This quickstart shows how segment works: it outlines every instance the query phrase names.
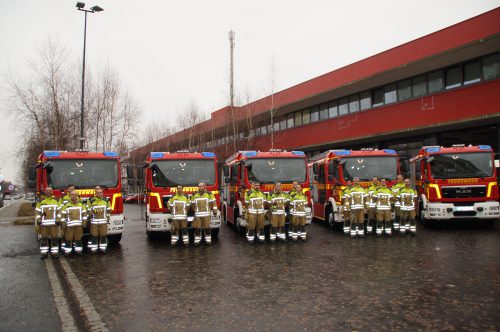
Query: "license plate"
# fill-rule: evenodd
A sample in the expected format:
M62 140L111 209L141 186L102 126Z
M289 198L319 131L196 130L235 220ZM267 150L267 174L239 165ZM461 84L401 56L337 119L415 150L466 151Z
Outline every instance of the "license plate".
M454 208L455 211L473 211L473 206L459 206Z

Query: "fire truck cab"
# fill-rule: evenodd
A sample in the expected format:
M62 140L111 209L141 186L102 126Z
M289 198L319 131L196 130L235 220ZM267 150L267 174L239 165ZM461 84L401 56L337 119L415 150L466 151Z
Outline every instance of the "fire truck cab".
M217 207L220 207L220 199L217 174L217 160L215 154L211 152L196 152L180 151L176 152L150 152L144 165L144 171L147 209L146 207L146 233L149 235L154 232L170 232L171 228L171 222L173 216L168 204L170 198L176 194L178 184L183 186L183 191L188 197L196 193L200 182L206 183L206 189L213 193L217 202ZM212 237L217 238L221 223L220 208L217 214L211 213L211 221ZM188 226L190 226L194 218L192 211L188 211Z
M112 242L120 242L124 228L121 173L119 155L115 152L61 151L44 151L39 155L37 165L29 168L29 187L36 189L37 200L43 199L43 192L47 186L52 186L54 198L59 199L66 194L64 190L71 184L75 186L76 190L84 203L90 198L94 196L96 186L102 187L104 197L108 199L112 210L108 227L108 239Z
M279 181L282 185L282 191L289 192L292 188L292 182L297 181L302 187L302 189L310 202L309 179L307 169L307 161L304 152L300 151L283 151L275 149L267 152L255 151L239 151L229 158L223 166L223 186L224 190L222 206L221 205L222 217L227 223L232 225L241 232L246 228L247 223L243 214L245 197L246 192L251 189L251 183L257 180L261 185L261 191L266 194L274 190L274 184ZM307 223L311 222L311 210L309 206L306 209ZM269 225L269 220L265 219L265 226Z
M395 150L385 149L381 150L373 149L351 150L340 149L338 150L329 150L311 159L309 166L311 173L314 177L312 183L313 217L319 220L328 222L332 226L336 223L344 223L340 207L341 203L342 192L346 187L347 180L351 180L355 177L359 177L360 181L360 185L366 188L370 186L373 177L386 178L388 187L390 187L397 182L396 178L399 173L399 159Z
M420 220L424 222L430 220L446 220L464 218L489 219L493 220L499 217L500 212L499 201L499 191L493 149L488 145L470 146L460 145L453 145L452 147L432 146L423 147L416 156L410 160L412 179L419 195L419 201L418 208Z

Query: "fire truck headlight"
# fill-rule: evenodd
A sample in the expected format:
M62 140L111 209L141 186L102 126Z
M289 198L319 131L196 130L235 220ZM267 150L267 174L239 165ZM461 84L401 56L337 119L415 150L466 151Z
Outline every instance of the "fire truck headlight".
M160 223L160 218L151 218L149 219L150 223L155 224Z

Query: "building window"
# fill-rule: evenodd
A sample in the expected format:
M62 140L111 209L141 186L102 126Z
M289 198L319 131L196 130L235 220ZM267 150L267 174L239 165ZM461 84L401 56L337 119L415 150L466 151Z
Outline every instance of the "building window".
M302 111L298 111L294 113L295 119L295 126L299 126L302 125Z
M293 128L294 126L294 113L291 113L287 115L287 128Z
M269 123L269 125L267 125L267 132L269 135L272 131L272 127Z
M313 106L315 107L311 107L311 111L310 120L311 122L315 122L319 120L319 107L317 106Z
M446 89L449 89L461 86L461 82L462 80L461 78L460 67L457 66L446 70Z
M360 94L360 108L361 110L365 110L371 108L371 92L369 91L365 91Z
M500 53L497 53L483 58L483 76L485 80L492 79L494 79L500 77Z
M253 131L252 129L252 131L255 137L256 136L260 136L261 134L261 128L259 128L261 127L257 128Z
M280 129L279 122L275 122L273 125L273 130L274 132L278 132Z
M481 80L481 72L480 68L479 61L474 61L476 62L469 63L464 66L464 85L466 85L478 82Z
M390 85L386 85L384 90L384 100L385 104L388 104L393 103L397 101L397 95L396 84L388 84Z
M359 111L359 99L358 95L353 95L349 97L349 111L350 113L354 113Z
M444 88L444 79L443 72L441 71L437 71L428 74L428 90L430 94L438 92L443 90Z
M339 114L340 116L348 114L348 99L346 98L341 98L339 101L338 110L339 108Z
M408 78L407 80L405 80L398 82L398 98L400 101L408 99L412 97L411 92L411 82Z
M326 120L328 117L328 105L329 104L325 103L321 105L320 106L319 119L322 120Z
M311 116L308 109L306 110L302 110L302 124L307 124L311 122Z
M261 135L266 135L267 133L267 126L264 126L260 128L260 131Z
M282 117L280 120L280 130L284 130L287 129L287 124L286 117Z
M426 93L426 79L425 75L421 75L412 79L412 88L413 96L416 97L424 96Z
M338 116L338 111L337 102L335 101L331 102L329 104L328 114L329 118L333 118Z
M384 91L382 88L378 88L378 89L373 90L373 107L382 106L384 103Z

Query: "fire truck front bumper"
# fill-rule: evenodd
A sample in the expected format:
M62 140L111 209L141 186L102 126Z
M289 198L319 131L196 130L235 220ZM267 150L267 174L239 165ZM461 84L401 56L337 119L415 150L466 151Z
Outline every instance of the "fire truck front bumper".
M487 202L475 202L468 205L457 205L453 203L428 203L426 210L424 212L425 219L438 220L445 220L461 218L462 219L496 219L500 217L500 207L499 202L493 201Z
M125 215L121 214L110 215L110 220L108 224L108 234L110 235L123 233L124 229L124 216Z
M172 214L160 213L149 213L147 216L146 224L146 228L148 232L170 232L171 228L171 224L168 221L172 219Z
M309 207L307 207L305 208L306 212L306 224L311 224L312 218L312 209Z

